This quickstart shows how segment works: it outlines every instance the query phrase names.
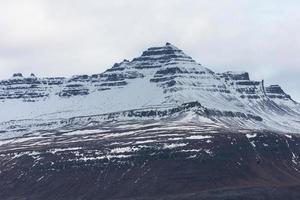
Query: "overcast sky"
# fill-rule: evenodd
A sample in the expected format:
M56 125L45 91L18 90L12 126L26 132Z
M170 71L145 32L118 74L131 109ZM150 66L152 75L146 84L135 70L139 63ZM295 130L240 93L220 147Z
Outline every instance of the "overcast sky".
M139 56L147 47L164 45L167 41L182 49L200 63L217 72L232 70L248 71L253 79L260 80L264 78L267 84L279 84L298 101L300 101L300 32L300 0L168 0L25 0L0 0L0 78L9 78L14 72L21 72L27 75L32 72L39 76L70 76L76 74L86 74L99 73L110 67L116 62Z

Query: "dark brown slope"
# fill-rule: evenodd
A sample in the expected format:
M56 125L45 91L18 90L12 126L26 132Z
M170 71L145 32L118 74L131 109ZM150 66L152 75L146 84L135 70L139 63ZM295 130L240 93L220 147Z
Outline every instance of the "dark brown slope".
M137 135L123 137L111 139L103 139L72 143L72 145L67 142L60 147L82 147L81 149L56 152L47 150L60 146L51 145L28 147L21 150L12 150L13 146L8 145L0 148L0 200L28 199L59 200L70 199L75 200L87 199L136 200L173 199L227 200L231 199L260 200L300 200L300 167L298 162L300 138L296 135L289 136L265 132L260 132L254 137L242 133L230 132L226 130L204 134L213 137L208 139L199 139L175 141L171 136L165 138L165 134L188 134L189 130L181 130L160 132L156 135L158 142L149 143L133 152L124 152L123 156L100 159L96 151L107 152L112 148L117 148L114 144L130 146L136 146ZM162 144L166 145L168 141L173 144L187 144L170 148L160 148ZM78 154L85 159L77 159ZM21 156L20 152L27 152Z

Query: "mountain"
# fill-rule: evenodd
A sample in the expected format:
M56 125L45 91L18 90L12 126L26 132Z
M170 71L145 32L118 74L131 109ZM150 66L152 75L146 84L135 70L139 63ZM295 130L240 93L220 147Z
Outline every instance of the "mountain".
M300 127L298 119L300 112L300 105L296 102L277 85L273 85L265 87L263 81L251 81L248 72L234 72L216 73L197 63L181 50L167 42L166 46L149 48L139 57L135 58L131 61L125 60L121 63L117 63L111 68L100 74L88 75L79 75L68 78L57 77L51 78L37 78L33 73L29 78L17 73L10 79L0 81L0 97L1 101L0 120L6 122L11 120L34 119L51 119L76 117L114 113L120 113L127 111L121 116L128 117L128 110L134 112L144 110L157 112L164 111L179 107L183 104L193 102L198 102L201 108L207 111L204 117L213 118L221 123L232 124L239 127L251 127L261 128L288 131L298 131ZM148 118L142 115L141 119Z
M70 78L61 77L39 78L32 73L28 78L17 72L9 80L0 80L0 189L0 199L229 199L299 199L300 179L299 155L300 104L295 101L277 85L264 86L264 81L251 80L248 72L231 72L217 73L198 63L172 44L166 42L165 46L148 48L139 57L117 63L102 73L90 75L77 75Z

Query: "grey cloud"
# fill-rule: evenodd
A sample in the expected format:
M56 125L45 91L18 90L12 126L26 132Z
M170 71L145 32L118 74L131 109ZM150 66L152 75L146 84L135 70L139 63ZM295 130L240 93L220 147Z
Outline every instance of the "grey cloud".
M281 85L299 101L300 95L297 87L300 83L298 79L300 72L300 59L297 55L300 49L300 40L298 36L300 17L298 10L300 2L295 0L284 1L274 0L220 0L166 0L162 1L156 0L149 1L143 0L48 0L11 0L0 2L0 78L9 78L13 72L22 72L27 74L33 72L41 76L70 76L74 74L89 73L99 73L125 58L130 59L141 54L142 50L150 46L163 45L167 40L182 49L196 60L216 71L237 70L249 71L254 79L265 79L267 83L277 83Z

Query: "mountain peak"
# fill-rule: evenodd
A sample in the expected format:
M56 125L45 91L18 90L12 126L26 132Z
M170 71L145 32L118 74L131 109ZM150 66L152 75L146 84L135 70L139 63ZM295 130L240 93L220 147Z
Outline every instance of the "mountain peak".
M32 73L31 72L30 77L36 77L34 73Z
M13 78L23 78L23 74L21 73L14 73L13 76Z
M133 62L138 62L138 65L142 67L143 68L147 68L150 62L152 65L154 62L156 67L160 67L162 63L166 63L171 61L180 62L195 62L191 57L187 55L181 50L175 46L168 42L163 46L155 47L151 47L144 51L141 56L133 59Z
M165 47L169 49L172 49L181 51L183 50L181 50L172 44L168 42L166 42Z

